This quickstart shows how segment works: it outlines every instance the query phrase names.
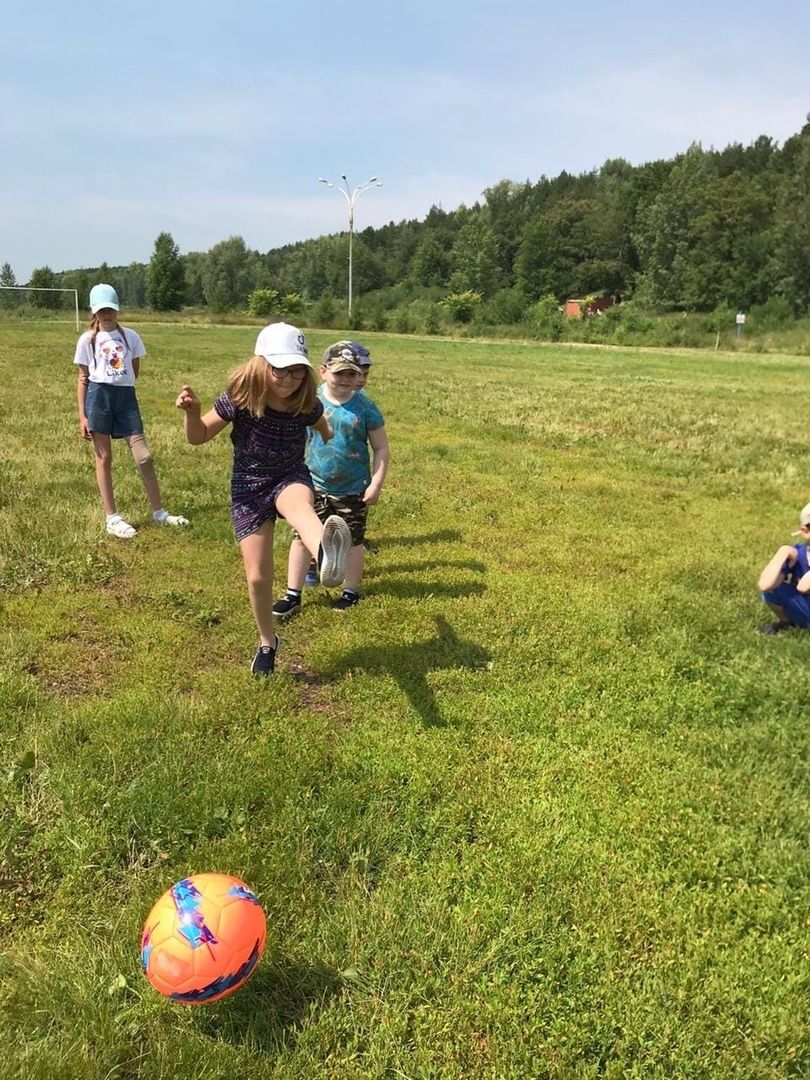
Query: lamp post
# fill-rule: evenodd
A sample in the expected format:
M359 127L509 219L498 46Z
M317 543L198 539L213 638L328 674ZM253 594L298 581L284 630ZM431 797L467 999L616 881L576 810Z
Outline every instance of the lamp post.
M354 208L357 200L362 193L372 187L382 186L382 182L375 176L351 189L346 174L341 174L340 178L344 183L345 187L331 182L327 179L319 176L318 181L325 184L329 187L338 190L345 198L348 206L349 236L348 289L348 314L351 319L352 307L352 251L354 224Z

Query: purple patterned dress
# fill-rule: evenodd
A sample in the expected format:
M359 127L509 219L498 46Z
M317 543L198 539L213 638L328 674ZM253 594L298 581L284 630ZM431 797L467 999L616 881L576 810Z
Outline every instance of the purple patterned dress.
M275 521L279 515L275 503L282 490L293 483L302 483L312 489L312 480L304 459L307 427L316 423L324 411L322 402L317 400L311 412L297 415L267 408L263 417L257 418L246 409L236 406L225 392L214 401L214 409L221 418L232 423L231 439L234 449L234 455L231 481L232 519L238 541L255 532L268 520Z

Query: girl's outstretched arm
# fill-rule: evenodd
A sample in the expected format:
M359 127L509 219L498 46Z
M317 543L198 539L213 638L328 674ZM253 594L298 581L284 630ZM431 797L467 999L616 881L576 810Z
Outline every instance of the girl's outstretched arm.
M190 386L182 386L181 392L176 400L176 407L184 411L184 428L187 440L192 444L202 444L214 438L228 424L212 409L201 417L201 405L199 399Z
M333 437L334 432L323 413L319 418L317 422L311 425L314 430L318 432L325 443L329 441Z

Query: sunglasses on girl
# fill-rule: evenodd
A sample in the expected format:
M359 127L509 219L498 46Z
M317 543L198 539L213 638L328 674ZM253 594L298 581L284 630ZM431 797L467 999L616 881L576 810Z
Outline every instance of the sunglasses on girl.
M271 365L271 371L274 377L281 380L288 378L288 377L300 382L305 378L310 368L300 365L291 367L279 368Z

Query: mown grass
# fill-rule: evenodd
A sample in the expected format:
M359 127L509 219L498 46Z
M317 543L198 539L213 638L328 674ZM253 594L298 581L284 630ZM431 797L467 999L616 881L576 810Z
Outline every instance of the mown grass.
M252 329L150 326L140 399L168 507L188 514L194 525L184 534L152 528L132 465L116 454L118 505L142 531L129 545L105 537L88 449L77 436L69 327L0 327L3 449L0 480L3 765L0 828L0 1066L5 1077L136 1077L782 1077L807 1075L808 867L806 822L810 635L757 638L752 627L766 616L753 586L760 567L789 533L807 497L806 359L494 345L366 335L378 360L369 389L387 413L394 465L369 529L381 552L367 561L367 601L337 616L321 589L305 594L306 609L283 629L278 677L260 687L246 670L256 640L226 506L230 445L186 446L172 399L184 381L212 400L228 367L251 351ZM178 877L205 868L238 873L260 893L269 919L268 950L253 981L225 1003L189 1011L161 1001L139 973L139 930L153 899ZM277 561L283 575L287 536L278 528ZM329 335L314 331L309 340L315 355Z

